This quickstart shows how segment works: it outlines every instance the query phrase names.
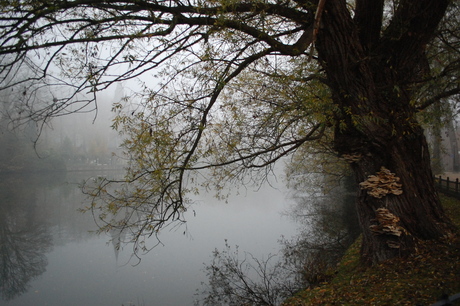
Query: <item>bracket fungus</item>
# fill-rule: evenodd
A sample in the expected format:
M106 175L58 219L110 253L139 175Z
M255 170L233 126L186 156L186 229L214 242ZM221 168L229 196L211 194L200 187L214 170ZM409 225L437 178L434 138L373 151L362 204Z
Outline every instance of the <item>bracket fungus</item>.
M378 208L376 211L376 218L372 221L377 221L377 224L370 225L369 229L376 235L387 235L399 237L403 234L407 234L406 230L398 224L400 220L398 217L393 214L386 208ZM400 247L398 242L389 240L386 244L391 248L398 248Z
M402 184L399 183L400 179L399 177L395 176L395 174L390 172L391 171L382 166L379 172L376 173L376 175L369 175L367 180L359 184L361 189L366 189L368 194L376 198L381 198L389 194L400 195L403 193L402 188Z
M350 154L343 154L341 157L341 159L346 161L347 162L351 164L351 163L358 162L362 159L362 154L358 153L354 153Z

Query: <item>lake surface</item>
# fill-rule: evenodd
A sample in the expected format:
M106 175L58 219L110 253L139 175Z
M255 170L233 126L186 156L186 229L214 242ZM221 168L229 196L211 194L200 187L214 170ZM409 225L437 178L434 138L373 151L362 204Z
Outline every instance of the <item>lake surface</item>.
M96 229L92 215L76 212L86 201L77 184L85 178L99 174L84 172L45 176L0 176L0 295L0 305L126 305L193 305L195 291L201 288L201 282L208 282L203 269L212 259L212 250L225 248L225 239L231 247L238 245L240 252L249 252L260 258L276 253L279 249L278 241L282 235L288 238L295 235L297 226L293 221L280 213L289 209L292 203L287 197L283 183L271 181L275 188L264 185L259 191L240 189L240 195L230 197L227 203L215 199L212 194L203 194L195 197L196 205L188 213L186 226L162 233L159 238L164 242L142 257L142 261L136 265L136 259L130 260L132 251L128 245L117 253L110 241L111 235L96 235L89 232Z

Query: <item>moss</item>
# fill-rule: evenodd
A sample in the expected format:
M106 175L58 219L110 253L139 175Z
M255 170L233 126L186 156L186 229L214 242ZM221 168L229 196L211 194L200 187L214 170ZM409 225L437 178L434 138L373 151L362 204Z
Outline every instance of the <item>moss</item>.
M428 305L439 299L444 295L449 295L460 292L460 238L458 234L446 238L441 241L427 241L419 244L417 254L405 259L397 258L372 267L365 268L360 264L359 255L360 238L349 248L335 271L336 275L327 283L315 288L302 291L293 297L285 301L284 306L301 305ZM460 227L460 201L443 195L441 199L447 212L455 224Z

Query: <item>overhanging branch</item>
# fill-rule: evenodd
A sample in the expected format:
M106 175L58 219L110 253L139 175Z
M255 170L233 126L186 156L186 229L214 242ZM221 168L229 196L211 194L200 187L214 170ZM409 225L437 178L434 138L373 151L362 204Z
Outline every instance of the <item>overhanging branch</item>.
M426 109L428 107L438 102L443 99L447 98L460 94L460 87L456 87L456 88L451 89L443 92L434 96L429 99L424 101L423 104L418 107L417 108L418 111L422 111Z

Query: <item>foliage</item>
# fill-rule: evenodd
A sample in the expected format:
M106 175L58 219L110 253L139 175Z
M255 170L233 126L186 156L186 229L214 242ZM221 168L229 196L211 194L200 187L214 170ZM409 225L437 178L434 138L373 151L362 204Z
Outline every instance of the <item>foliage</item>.
M84 189L95 201L84 210L91 210L101 221L101 231L106 231L115 227L133 232L132 240L135 244L134 250L138 250L137 243L144 237L155 234L172 221L183 221L182 214L190 204L186 194L212 190L220 199L227 196L224 187L230 184L261 185L276 161L292 153L305 143L322 139L327 128L322 122L331 114L327 103L328 91L317 81L307 85L295 80L288 74L293 68L290 62L274 57L273 61L285 63L275 69L270 62L256 65L232 80L222 91L218 102L212 96L209 105L205 105L205 97L212 94L212 89L201 99L192 99L182 102L174 95L189 95L198 89L188 87L187 82L180 82L181 87L165 96L154 93L145 101L136 105L135 111L127 111L122 104L114 104L114 110L117 114L112 124L125 140L122 144L128 165L124 181L112 181L88 182ZM256 69L264 69L271 77L259 77ZM241 105L235 105L235 95L241 101ZM215 110L210 108L216 102ZM178 82L179 77L173 81Z
M460 279L458 273L460 269L460 240L458 234L446 237L441 241L427 241L420 243L417 253L406 259L395 259L370 267L362 266L360 259L360 238L355 242L348 250L334 274L333 279L316 288L308 289L285 301L282 305L417 305L427 305L436 301L446 294L451 295L460 291ZM458 226L460 226L460 201L444 196L442 201L449 214Z
M161 229L175 221L183 222L183 212L189 207L188 194L213 189L222 198L225 184L261 184L276 162L289 156L301 161L302 153L331 148L349 162L357 174L373 173L383 165L401 177L419 169L425 174L430 172L423 141L417 142L417 137L424 138L414 114L440 100L460 93L456 73L458 35L453 30L457 20L454 13L445 14L449 0L357 1L288 1L272 0L242 1L236 0L192 1L168 0L74 1L20 0L1 2L0 39L0 91L16 93L19 102L7 110L9 115L20 122L30 119L46 121L55 116L84 110L87 105L97 110L96 93L120 82L131 83L136 93L113 106L118 115L112 124L126 139L123 145L129 163L125 179L88 182L86 191L93 201L85 210L94 212L103 232L116 228L130 232L135 251L149 249L141 243L143 237L154 235ZM395 205L405 197L413 194L434 212L440 202L410 192L391 198ZM408 152L414 152L414 160L389 167L401 154L406 160ZM447 21L437 40L432 40L443 15ZM445 220L431 220L434 235L441 231L437 225ZM28 76L17 72L24 66L33 68ZM428 73L421 64L427 64L437 68ZM403 182L405 187L415 185L414 180ZM361 218L368 220L374 211ZM405 145L412 140L417 146Z

